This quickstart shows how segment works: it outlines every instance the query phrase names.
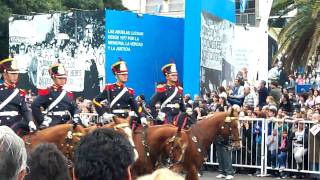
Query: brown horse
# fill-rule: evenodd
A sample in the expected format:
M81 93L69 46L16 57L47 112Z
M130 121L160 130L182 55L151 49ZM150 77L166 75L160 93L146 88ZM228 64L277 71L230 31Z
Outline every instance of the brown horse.
M75 144L80 141L80 138L86 134L86 132L84 128L80 125L68 124L60 124L49 128L37 131L34 133L28 134L21 137L24 141L26 145L26 147L29 152L34 149L36 148L36 146L40 144L45 142L50 143L54 143L58 148L69 160L73 160L73 153Z
M128 139L135 149L135 162L132 167L132 172L133 178L146 174L152 173L163 158L169 158L171 162L176 164L182 162L184 153L187 147L188 137L187 133L182 131L178 128L172 125L150 126L145 128L143 127L139 127L133 133L129 125L129 120L115 117L114 122L101 126L96 125L85 129L88 132L90 132L97 128L112 128L117 131L125 135Z
M135 146L139 154L139 157L133 165L132 168L132 174L133 178L146 174L152 173L156 169L157 165L162 159L164 157L169 157L173 163L178 163L183 160L183 155L188 145L188 135L183 131L172 125L160 125L158 126L151 126L147 128L139 128L134 132L133 139L135 143Z
M202 120L193 125L190 129L186 131L188 135L188 146L184 155L184 159L181 163L174 166L172 170L179 172L184 169L188 172L186 176L186 180L195 180L199 179L198 175L197 175L207 156L207 151L217 135L221 135L222 137L227 138L232 137L233 145L234 149L238 149L241 147L239 135L240 135L238 116L236 112L233 109L230 115L234 117L229 117L227 113L223 112L218 112L208 116Z

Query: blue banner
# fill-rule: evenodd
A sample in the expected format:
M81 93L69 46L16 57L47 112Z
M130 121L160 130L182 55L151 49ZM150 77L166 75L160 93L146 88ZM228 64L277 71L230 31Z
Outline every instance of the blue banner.
M184 27L184 20L180 18L174 18L149 15L145 15L128 12L123 12L111 10L106 10L106 75L107 73L106 83L114 83L116 80L111 70L111 65L117 61L120 56L126 62L129 70L129 80L127 84L128 87L134 88L136 95L144 94L148 101L154 92L157 82L164 82L165 79L161 71L162 66L169 63L173 60L177 65L180 80L183 80L183 71Z

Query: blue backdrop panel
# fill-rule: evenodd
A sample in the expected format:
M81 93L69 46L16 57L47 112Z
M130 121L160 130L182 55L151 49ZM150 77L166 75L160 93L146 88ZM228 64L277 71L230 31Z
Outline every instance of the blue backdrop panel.
M298 93L309 92L309 91L312 87L313 86L309 84L307 85L296 85L296 93Z
M191 95L200 93L200 50L201 44L200 40L201 24L201 11L205 11L221 18L226 19L232 22L235 22L235 4L234 0L200 0L201 4L198 0L186 0L185 22L185 26L184 57L184 74L183 78L184 86L184 93L190 93Z
M135 94L138 95L144 93L148 101L155 91L156 82L161 82L165 81L161 71L162 66L170 62L171 58L176 63L180 78L182 81L183 69L183 49L184 43L183 39L184 25L184 20L180 18L173 18L150 15L138 15L134 13L110 10L106 10L106 75L107 73L106 83L111 83L116 81L116 80L111 70L111 65L117 61L119 57L126 61L129 71L129 80L127 86L135 89Z

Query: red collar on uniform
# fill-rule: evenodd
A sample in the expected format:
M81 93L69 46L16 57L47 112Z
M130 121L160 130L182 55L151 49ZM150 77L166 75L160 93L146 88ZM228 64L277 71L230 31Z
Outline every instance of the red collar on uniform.
M175 86L177 85L174 83L170 83L172 82L167 81L167 85L170 86L176 87Z
M116 82L116 85L122 88L125 86L124 83L120 82Z
M60 90L64 87L62 86L58 86L55 84L53 84L52 87L54 90Z
M14 89L16 86L16 84L12 84L7 82L4 82L4 86L9 89Z

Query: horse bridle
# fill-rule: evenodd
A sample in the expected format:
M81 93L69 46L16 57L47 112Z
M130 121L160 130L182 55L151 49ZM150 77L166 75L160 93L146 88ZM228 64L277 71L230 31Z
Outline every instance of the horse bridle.
M177 132L173 137L170 138L166 144L169 145L171 143L172 143L174 144L170 146L169 156L169 160L171 160L172 155L174 148L178 147L178 146L175 142L177 138L177 134L178 136ZM185 150L187 149L187 145L184 149L182 146L182 152L179 158L178 157L178 161L173 163L169 162L168 167L169 169L173 166L178 164L184 161L185 155Z
M62 144L61 145L62 148L66 148L65 154L68 160L68 167L71 168L73 167L72 159L74 151L73 152L74 148L75 144L74 145L73 138L76 137L80 138L84 136L86 134L79 132L74 132L75 129L72 125L67 132L67 135L66 135L64 143Z
M230 116L226 117L226 118L223 125L222 124L221 129L223 129L225 124L228 123L226 124L231 124L233 120L234 121L239 121L239 118L237 117L231 117ZM231 139L233 143L236 142L243 140L240 138L240 133L238 139L233 139L233 138ZM229 130L229 135L230 133L233 137L232 132L233 128L232 126L228 128ZM238 131L238 126L237 129Z

